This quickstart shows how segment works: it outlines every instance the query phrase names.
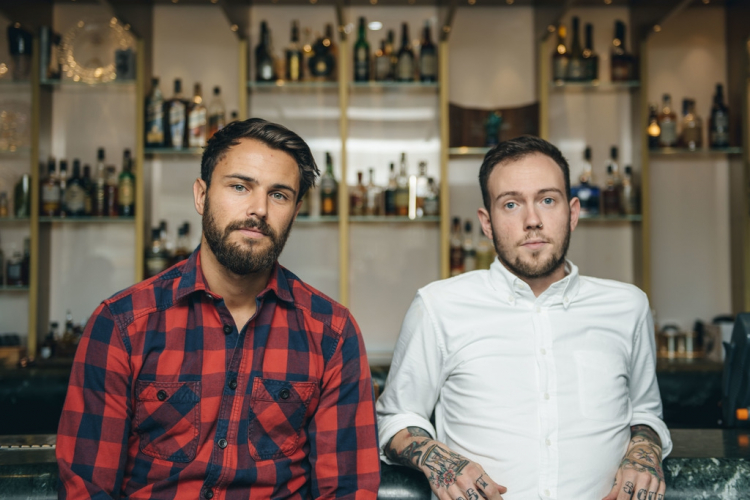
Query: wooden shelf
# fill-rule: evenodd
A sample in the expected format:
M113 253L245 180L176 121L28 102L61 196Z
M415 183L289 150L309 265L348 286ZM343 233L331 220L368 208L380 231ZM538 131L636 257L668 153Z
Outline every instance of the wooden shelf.
M0 285L0 293L6 292L13 293L25 293L29 291L30 290L29 286L22 286L4 285Z
M295 221L295 223L309 224L320 223L334 223L339 221L339 216L298 216Z
M309 91L332 90L337 90L339 86L337 81L315 81L289 82L282 80L278 80L274 82L248 82L248 87L251 91L262 92L274 92L295 91L302 92Z
M694 156L711 156L734 155L739 155L743 153L742 147L714 148L700 148L696 149L682 148L670 148L655 148L649 149L649 154L653 156L675 156L679 155Z
M0 217L0 225L5 224L27 224L31 221L29 217Z
M551 90L560 91L574 90L583 91L599 91L603 92L612 91L629 91L640 87L640 81L610 82L602 82L597 79L592 81L583 81L579 82L573 81L552 81L549 85Z
M203 154L204 148L200 147L184 148L176 149L178 148L163 148L145 148L144 151L145 154L151 156L199 156Z
M579 216L579 222L594 223L621 223L642 222L642 215L638 214L634 214L632 215L617 215L613 216L603 215L595 215Z
M482 157L492 148L486 147L471 147L464 146L460 147L452 147L448 148L449 158L473 157Z
M130 224L135 222L135 217L126 217L86 216L76 217L69 216L65 217L39 217L39 223L64 224Z
M350 216L349 219L351 223L436 223L440 222L441 218L440 216L425 216L412 219L407 216Z

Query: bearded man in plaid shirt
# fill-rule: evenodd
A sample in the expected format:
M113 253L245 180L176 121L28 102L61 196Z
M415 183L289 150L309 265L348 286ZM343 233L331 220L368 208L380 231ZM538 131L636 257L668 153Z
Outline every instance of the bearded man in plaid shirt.
M202 243L189 259L104 301L90 318L77 351L57 438L57 458L60 470L59 498L230 499L376 498L380 474L373 396L369 368L359 328L348 310L305 283L277 262L303 198L319 173L307 144L295 132L260 119L233 122L210 139L202 158L201 177L194 184L195 207L203 219Z

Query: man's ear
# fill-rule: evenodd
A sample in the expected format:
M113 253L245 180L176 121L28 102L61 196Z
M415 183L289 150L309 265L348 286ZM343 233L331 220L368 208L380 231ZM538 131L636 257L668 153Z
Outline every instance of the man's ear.
M581 207L580 206L580 201L578 197L572 197L569 204L570 208L570 230L573 231L577 226L579 219Z
M202 216L204 212L205 202L207 194L207 188L206 183L201 179L199 178L195 180L193 187L194 195L194 202L195 208L198 214Z
M488 238L492 241L494 241L492 229L491 224L490 216L488 212L485 208L479 208L477 212L478 217L481 227L482 231L485 235Z

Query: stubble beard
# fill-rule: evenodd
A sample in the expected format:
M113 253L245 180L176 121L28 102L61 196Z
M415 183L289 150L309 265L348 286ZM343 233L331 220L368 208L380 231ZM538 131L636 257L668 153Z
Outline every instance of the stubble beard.
M490 221L493 232L493 242L498 258L505 267L518 277L524 279L534 279L545 278L551 275L558 269L564 265L570 241L571 234L570 223L570 213L569 215L565 235L561 244L553 249L552 255L546 260L541 262L537 261L539 253L535 253L531 254L531 262L523 261L518 253L513 259L511 252L511 243L503 241L494 229ZM532 232L527 235L525 239L531 239L542 235L537 232Z
M202 220L203 234L210 249L220 264L234 274L243 276L268 270L272 267L282 252L292 227L293 219L279 234L264 220L256 218L233 222L227 225L224 230L220 230L211 211L208 195L206 198ZM258 241L245 238L245 242L251 248L243 248L239 244L228 241L232 232L243 229L255 229L260 231L270 239L272 245L266 249L258 248L263 244L263 240Z

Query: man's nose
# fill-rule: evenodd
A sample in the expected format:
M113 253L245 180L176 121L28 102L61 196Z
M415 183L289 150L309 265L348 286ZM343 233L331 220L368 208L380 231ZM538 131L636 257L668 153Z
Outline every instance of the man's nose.
M526 210L525 224L525 230L534 230L542 228L542 222L540 217L533 205Z
M254 189L248 199L248 204L246 212L247 217L254 216L261 219L265 219L267 215L268 205L268 197L266 192L261 189Z

